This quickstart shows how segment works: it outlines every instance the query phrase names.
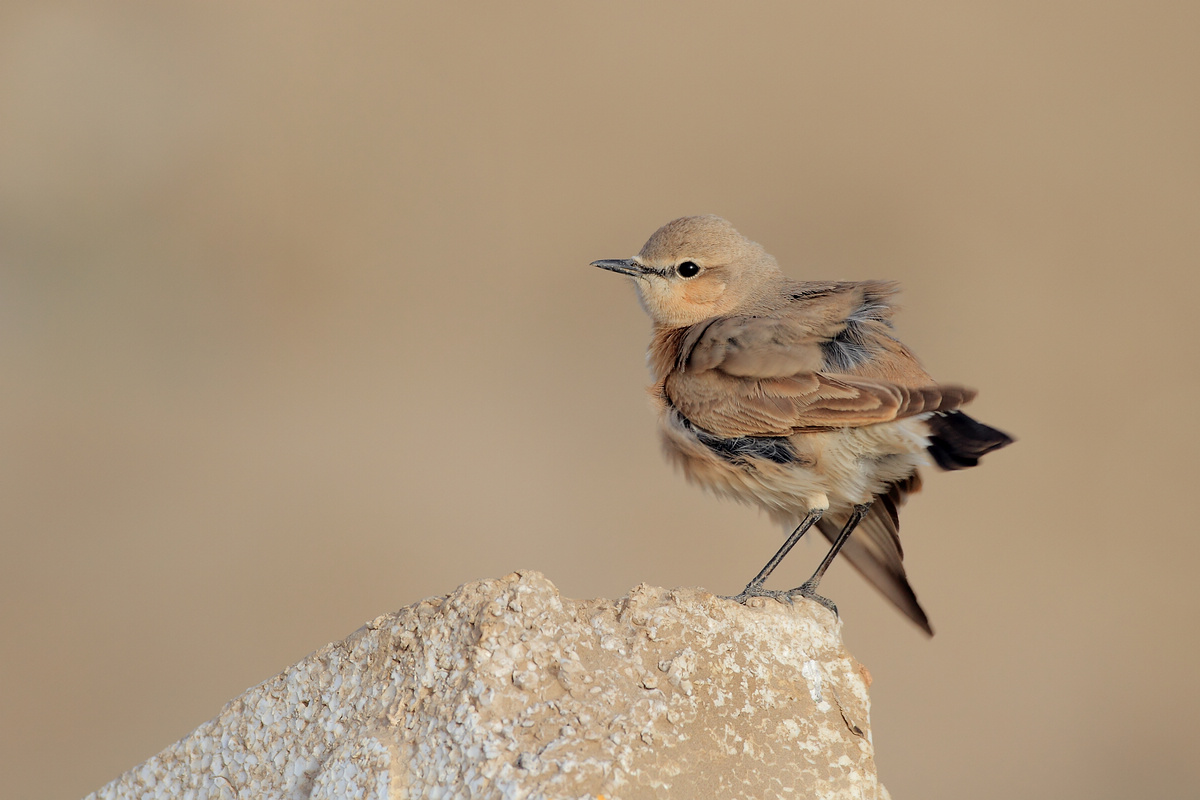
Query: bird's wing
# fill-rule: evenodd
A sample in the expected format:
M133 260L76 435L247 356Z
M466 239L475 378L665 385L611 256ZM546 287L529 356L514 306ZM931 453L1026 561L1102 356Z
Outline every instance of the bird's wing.
M682 341L680 355L688 368L697 371L719 368L727 374L740 377L785 377L804 372L824 370L829 361L851 361L856 350L863 358L868 354L870 340L887 336L892 308L887 301L897 290L895 283L879 281L860 282L796 283L785 292L786 304L770 314L717 317L692 327Z
M906 386L881 379L807 371L785 377L756 378L731 375L719 367L700 372L688 369L673 371L666 379L664 387L668 400L694 425L721 437L752 436L784 436L803 431L862 426L889 421L922 413L955 409L972 399L975 391L963 387L948 385Z
M902 560L903 555L898 536L898 509L904 502L908 494L920 489L920 476L914 473L911 477L890 487L888 493L878 497L867 515L859 524L845 544L841 552L861 574L900 610L927 633L932 635L932 628L907 579ZM848 517L848 513L827 515L818 521L818 527L830 541L834 541Z
M931 411L951 410L969 401L975 393L963 387L936 384L889 333L887 298L896 290L893 284L880 282L824 284L801 284L792 298L793 302L770 314L719 317L694 325L681 340L675 364L662 385L670 402L695 425L719 436L784 436L804 430L864 426Z

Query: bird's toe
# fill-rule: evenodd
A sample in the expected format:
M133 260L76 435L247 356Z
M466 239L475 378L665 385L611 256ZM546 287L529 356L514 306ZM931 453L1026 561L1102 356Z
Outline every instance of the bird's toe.
M724 596L724 599L732 600L744 605L751 599L760 597L771 598L782 602L793 603L793 599L789 591L770 590L766 589L760 584L751 583L744 588L740 594L729 596Z
M788 591L784 593L790 598L801 597L817 602L832 612L836 617L839 616L838 610L836 604L830 599L816 593L816 584L811 581L808 581L800 586Z

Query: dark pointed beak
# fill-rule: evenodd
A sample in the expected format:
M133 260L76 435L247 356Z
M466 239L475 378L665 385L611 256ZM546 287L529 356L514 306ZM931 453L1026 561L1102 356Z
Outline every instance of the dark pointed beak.
M623 260L600 260L592 262L591 266L635 277L640 277L645 275L649 271L632 259L625 259Z

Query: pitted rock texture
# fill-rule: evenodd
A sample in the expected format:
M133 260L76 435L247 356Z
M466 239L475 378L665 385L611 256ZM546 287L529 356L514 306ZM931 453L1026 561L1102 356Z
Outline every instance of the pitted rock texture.
M811 602L754 601L748 608L701 590L637 587L621 600L569 600L538 572L518 572L497 580L482 580L376 620L229 703L218 717L94 794L92 798L159 797L219 798L607 798L888 798L876 777L868 716L868 675L842 647L839 625L827 610Z

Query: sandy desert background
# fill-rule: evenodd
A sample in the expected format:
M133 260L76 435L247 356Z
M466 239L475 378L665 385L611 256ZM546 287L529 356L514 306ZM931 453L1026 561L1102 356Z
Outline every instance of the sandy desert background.
M226 701L371 618L476 579L537 568L571 597L619 596L639 582L736 592L781 541L767 517L690 488L661 460L645 390L648 325L627 282L585 265L634 253L657 226L683 213L719 213L769 249L794 277L898 279L904 286L898 332L938 378L980 388L972 413L1020 439L973 471L930 474L902 518L909 575L938 632L927 640L841 563L822 586L840 603L848 646L873 672L874 734L881 777L896 798L1187 797L1200 785L1198 528L1190 509L1196 476L1200 255L1200 5L1182 2L413 4L15 3L0 6L0 669L0 770L8 797L82 797L213 717ZM776 586L807 578L821 548L803 547L782 566Z

